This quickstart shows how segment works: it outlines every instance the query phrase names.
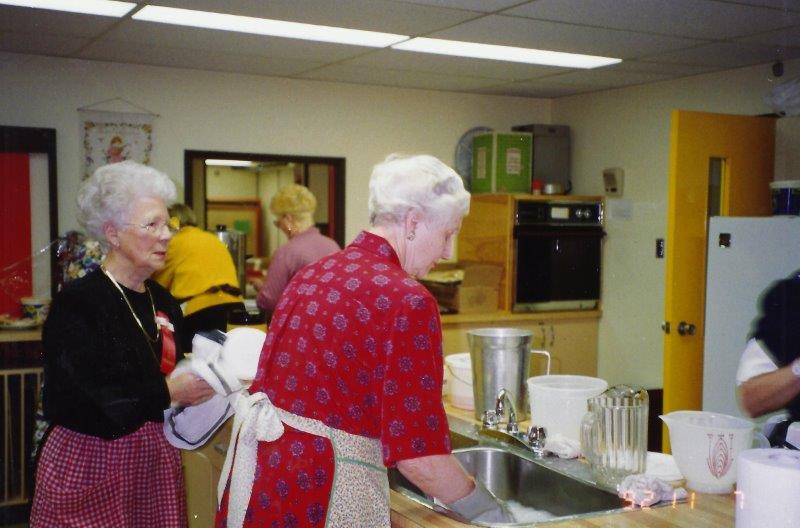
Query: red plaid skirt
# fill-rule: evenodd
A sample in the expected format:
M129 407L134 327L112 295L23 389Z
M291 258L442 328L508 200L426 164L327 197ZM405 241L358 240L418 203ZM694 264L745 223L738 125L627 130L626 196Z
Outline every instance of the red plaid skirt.
M30 523L31 528L77 527L118 528L156 527L161 528L186 528L186 514L180 452L164 439L162 424L147 422L134 433L111 441L79 433L57 426L51 432L46 441L38 464L36 486L32 507Z

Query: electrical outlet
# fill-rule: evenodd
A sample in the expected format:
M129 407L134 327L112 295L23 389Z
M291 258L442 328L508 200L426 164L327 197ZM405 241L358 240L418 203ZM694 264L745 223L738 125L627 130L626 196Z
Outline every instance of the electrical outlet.
M619 197L623 196L624 170L621 168L609 168L603 170L604 189L607 196Z

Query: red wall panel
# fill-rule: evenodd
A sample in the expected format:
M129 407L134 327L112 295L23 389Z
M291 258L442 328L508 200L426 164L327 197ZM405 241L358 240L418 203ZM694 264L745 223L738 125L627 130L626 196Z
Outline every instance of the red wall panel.
M21 315L20 298L31 294L32 290L30 173L29 155L22 153L0 153L0 314L8 313L15 317Z

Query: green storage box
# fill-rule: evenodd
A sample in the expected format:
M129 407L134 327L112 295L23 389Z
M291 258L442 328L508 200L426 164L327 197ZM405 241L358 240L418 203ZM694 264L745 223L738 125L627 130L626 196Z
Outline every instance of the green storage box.
M500 133L494 132L476 136L473 140L472 159L471 192L476 193L531 193L532 134L520 132L512 133Z

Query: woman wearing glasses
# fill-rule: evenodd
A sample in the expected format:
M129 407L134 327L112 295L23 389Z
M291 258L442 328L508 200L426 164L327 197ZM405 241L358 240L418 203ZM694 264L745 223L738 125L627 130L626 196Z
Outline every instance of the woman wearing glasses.
M316 198L306 186L291 184L280 189L270 201L270 211L276 216L275 225L288 237L289 241L277 249L272 258L264 283L260 287L256 304L270 316L274 310L278 299L291 278L302 268L324 257L339 251L339 245L335 241L321 234L314 224L313 214L316 208Z
M182 321L181 309L167 291L147 277L164 266L167 245L171 237L167 207L176 197L175 185L164 173L131 161L102 166L82 185L78 197L79 219L90 235L100 241L106 255L101 268L67 284L55 298L43 331L45 387L43 397L44 413L51 426L40 455L31 518L31 527L75 526L96 527L121 526L185 527L186 519L179 451L168 444L162 433L163 411L173 403L185 406L204 402L214 391L202 380L189 373L166 381L165 376L183 356L179 343Z

